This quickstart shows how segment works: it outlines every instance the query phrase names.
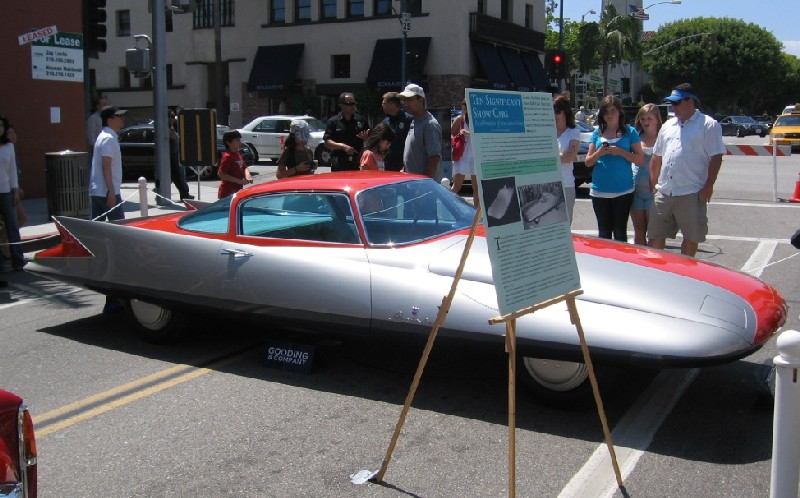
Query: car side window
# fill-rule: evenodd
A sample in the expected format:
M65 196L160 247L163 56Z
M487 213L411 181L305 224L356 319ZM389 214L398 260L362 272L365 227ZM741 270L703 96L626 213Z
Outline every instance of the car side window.
M240 234L246 236L334 243L355 244L360 243L348 197L342 194L328 193L293 193L266 195L250 199L240 205Z
M213 234L224 234L228 232L229 221L230 217L230 205L232 196L228 196L210 205L188 214L182 217L178 222L178 226L182 229L194 232Z
M277 126L278 122L275 120L263 120L255 127L254 131L264 133L273 133L277 132Z

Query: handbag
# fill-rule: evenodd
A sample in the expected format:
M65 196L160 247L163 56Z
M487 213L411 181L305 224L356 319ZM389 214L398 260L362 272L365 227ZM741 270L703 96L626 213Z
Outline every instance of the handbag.
M454 162L460 160L463 155L466 144L466 140L463 134L459 133L451 137L451 145L452 149L451 158Z

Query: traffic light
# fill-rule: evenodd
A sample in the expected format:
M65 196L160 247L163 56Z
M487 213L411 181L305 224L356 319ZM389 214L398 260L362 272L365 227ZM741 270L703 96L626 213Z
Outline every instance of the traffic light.
M85 46L89 57L97 58L101 52L105 52L107 47L105 38L107 34L106 22L107 18L105 7L106 7L106 0L86 0L87 4L87 13L85 27Z
M565 70L566 64L565 55L563 51L554 51L553 56L553 68L554 74L557 79L563 79L565 75Z

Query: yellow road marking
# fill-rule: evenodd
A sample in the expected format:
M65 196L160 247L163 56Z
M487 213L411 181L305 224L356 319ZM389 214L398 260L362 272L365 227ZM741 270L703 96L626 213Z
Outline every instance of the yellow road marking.
M37 438L42 437L60 430L90 419L125 405L144 398L193 379L207 374L222 366L238 359L241 353L214 363L208 367L198 367L182 364L155 373L151 375L108 390L33 418ZM164 380L156 384L117 399L112 400L57 422L48 425L47 422L63 415L80 409L138 387L187 370L191 370L182 375L169 379ZM36 427L44 423L44 427Z
M134 389L140 386L191 368L191 365L180 364L145 377L94 395L32 418L35 425L39 425L52 419L57 418L65 414L114 396L118 395L119 393Z

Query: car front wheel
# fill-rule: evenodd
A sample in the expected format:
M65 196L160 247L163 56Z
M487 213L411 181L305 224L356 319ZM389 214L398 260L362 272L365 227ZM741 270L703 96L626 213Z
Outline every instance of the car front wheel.
M740 138L744 137L745 135L745 134L742 128L738 128L736 132L736 136Z
M137 331L140 337L147 342L157 344L169 344L177 342L185 332L186 326L186 319L184 315L157 304L150 303L136 299L129 299L127 308L137 324Z
M317 146L315 153L315 160L318 162L319 166L331 166L331 159L332 155L330 150L322 144Z
M594 402L587 366L583 363L528 357L522 357L518 364L518 369L524 383L531 391L535 398L551 406L581 408L591 406ZM608 369L601 369L596 366L594 368L597 377L607 377Z

